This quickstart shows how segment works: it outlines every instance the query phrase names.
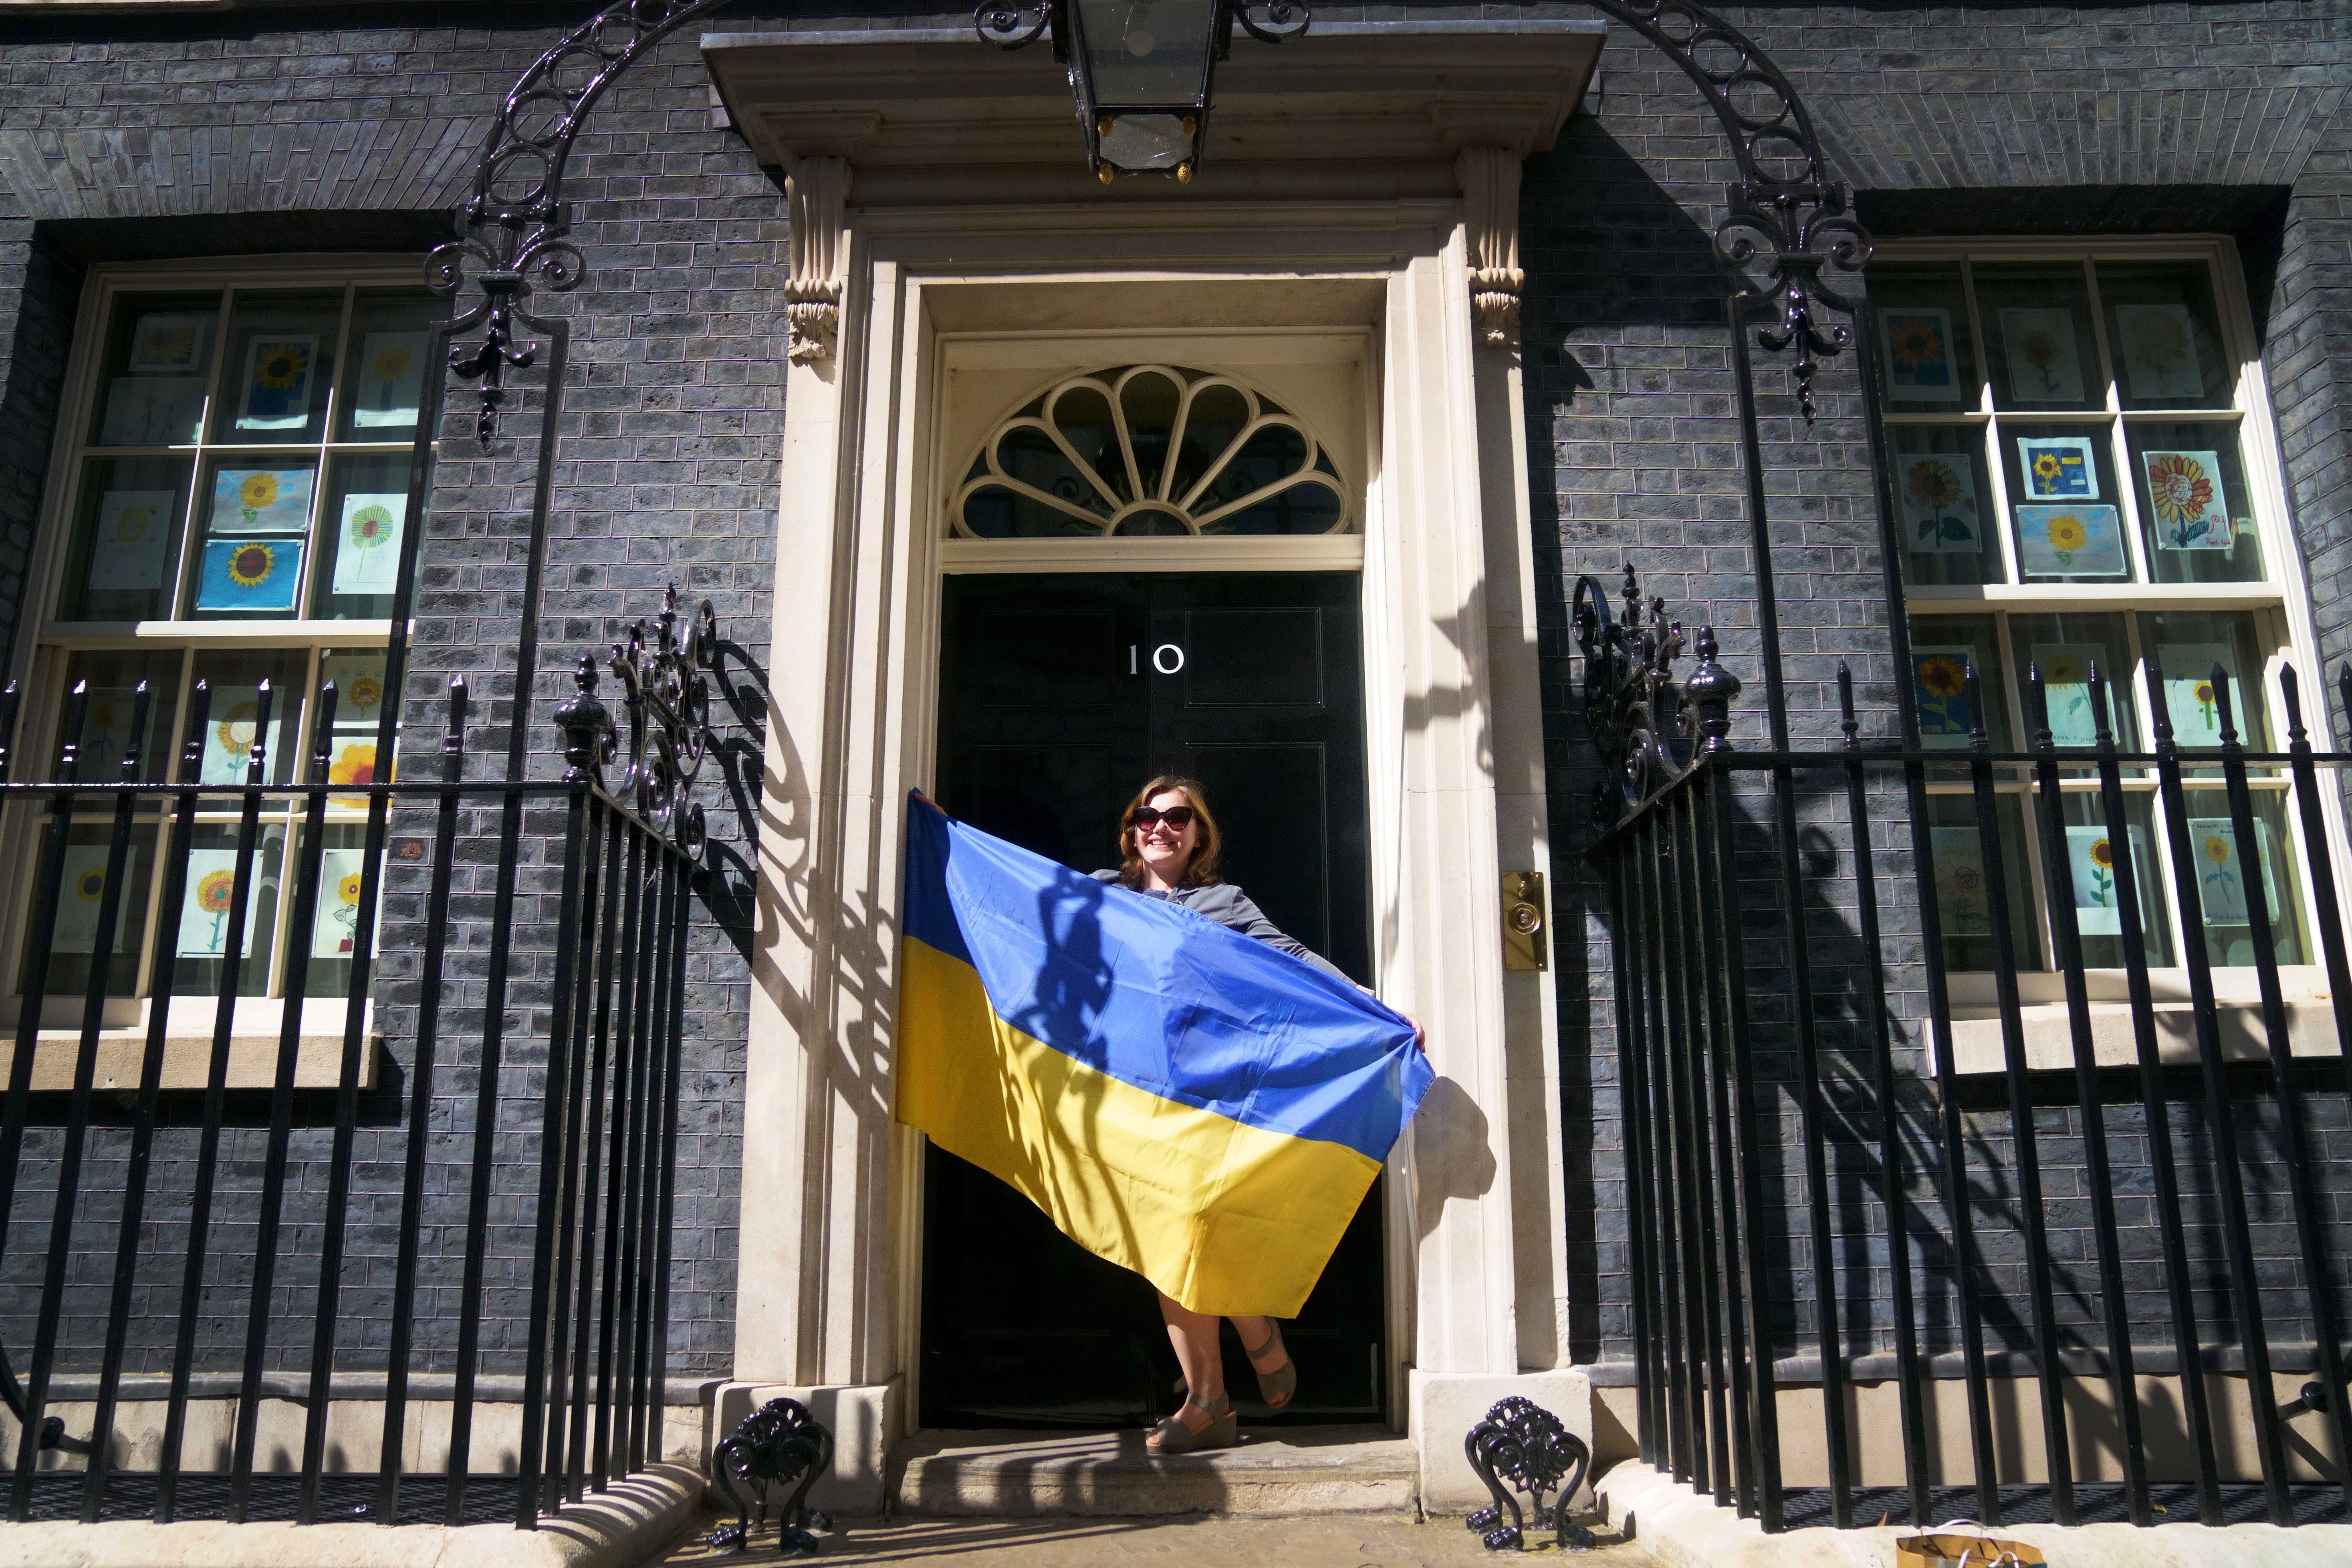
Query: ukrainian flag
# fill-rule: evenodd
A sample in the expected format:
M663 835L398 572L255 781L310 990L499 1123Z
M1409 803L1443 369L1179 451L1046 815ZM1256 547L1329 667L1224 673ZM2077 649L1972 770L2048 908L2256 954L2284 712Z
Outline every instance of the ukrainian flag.
M1405 1019L1364 993L1262 942L1169 903L1102 883L956 822L918 795L909 799L897 1115L946 1149L1011 1184L1088 1250L1143 1275L1182 1305L1205 1313L1296 1316L1433 1076Z

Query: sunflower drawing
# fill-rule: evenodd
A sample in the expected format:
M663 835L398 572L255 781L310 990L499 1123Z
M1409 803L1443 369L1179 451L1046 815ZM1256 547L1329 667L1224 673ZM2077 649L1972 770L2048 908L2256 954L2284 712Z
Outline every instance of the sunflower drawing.
M2136 319L2126 352L2129 358L2147 365L2160 374L2187 359L2191 350L2188 336L2178 320L2159 310L2135 312Z
M2036 456L2032 465L2035 477L2046 485L2057 479L2063 471L2063 464L2054 453L2044 452Z
M2213 889L2206 909L2207 921L2238 924L2242 921L2243 891L2236 868L2233 844L2217 833L2206 836L2200 847L2202 853L2213 865L2200 879L2201 886Z
M1959 659L1948 655L1935 655L1917 659L1915 675L1921 698L1922 721L1934 725L1933 733L1963 734L1969 730L1968 706L1964 697L1967 682L1967 669Z
M1962 484L1952 465L1928 458L1915 464L1906 476L1905 487L1907 497L1922 514L1917 519L1916 529L1923 549L1946 541L1966 546L1977 542L1973 525L1955 510L1962 503ZM1973 508L1972 499L1966 505Z
M2040 374L2044 395L2054 395L2060 388L2053 372L2060 351L2054 338L2047 331L2036 330L2028 333L2021 346L2024 356Z
M113 531L115 542L122 544L135 544L148 538L152 514L152 509L138 504L122 507L115 516Z
M2105 908L2109 904L2113 882L2114 849L2109 839L2100 838L2090 847L2086 856L2092 865L2093 897L2095 906Z
M352 680L345 694L345 700L352 710L373 710L380 703L383 694L383 682L375 678L363 676Z
M2071 566L2074 553L2084 548L2089 542L2088 530L2083 520L2069 511L2051 518L2045 526L2047 539L2062 567Z
M2167 542L2176 549L2188 548L2213 533L2214 520L2207 514L2214 497L2214 485L2201 464L2185 453L2168 453L2154 458L2147 466L2151 499Z
M362 508L352 514L348 522L348 542L352 549L369 551L381 547L393 536L394 525L391 512L384 507L373 504Z
M275 475L268 472L257 472L248 476L239 487L240 502L250 511L264 509L273 504L278 498L279 487Z
M341 878L336 884L337 905L325 912L324 919L341 930L336 950L337 955L347 955L354 951L356 929L362 889L362 878L360 872L352 871Z
M257 706L252 702L240 702L230 708L215 726L215 737L227 763L233 768L247 761L257 733Z
M1916 464L1908 476L1907 489L1911 498L1922 507L1938 509L1948 507L1958 500L1960 492L1957 476L1948 465L1931 459Z
M1940 338L1928 321L1913 320L1899 328L1892 334L1891 350L1897 363L1913 373L1941 361L1944 356Z
M276 552L271 546L258 542L242 545L229 555L226 569L229 579L238 586L250 589L258 586L269 578L277 563Z
M362 897L362 879L360 873L354 872L342 878L339 882L337 891L340 901L347 906L356 905Z
M1941 880L1944 896L1940 900L1948 927L1959 934L1977 934L1990 930L1989 911L1985 900L1986 879L1980 867L1971 860L1954 866Z
M365 785L374 782L375 747L372 744L347 744L331 765L330 783L341 785Z
M2232 851L2229 843L2219 835L2207 837L2202 852L2218 865L2226 865L2231 858Z
M411 355L405 347L396 346L387 349L377 356L372 367L375 378L385 384L387 397L392 393L391 384L396 382L409 365Z
M234 873L227 869L216 869L206 875L200 882L196 890L196 905L202 913L213 916L215 924L207 945L216 952L225 947L225 924L233 901Z
M2200 706L2201 718L2206 729L2215 728L2217 700L2215 689L2210 680L2201 680L2195 686L2192 695Z
M289 391L297 385L308 369L309 353L297 344L274 345L255 368L257 379L263 387L275 391Z

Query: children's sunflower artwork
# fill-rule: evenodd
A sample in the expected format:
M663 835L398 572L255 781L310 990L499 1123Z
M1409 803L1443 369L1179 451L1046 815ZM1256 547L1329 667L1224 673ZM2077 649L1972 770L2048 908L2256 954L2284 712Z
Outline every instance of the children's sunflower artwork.
M1915 645L1912 651L1922 742L1928 747L1964 747L1969 743L1972 724L1966 679L1969 664L1978 657L1974 648L1967 645L1926 647Z
M416 423L429 334L419 331L374 331L365 334L360 355L351 371L353 424L360 428L412 427Z
M2065 832L2074 887L2077 931L2083 936L2114 936L2121 934L2121 905L2117 870L2121 858L2105 826L2068 826ZM2147 899L2155 886L2150 847L2141 827L2129 826L2130 873L2141 905L2142 932L2148 931L2150 908Z
M2179 303L2119 304L2116 310L2119 353L2129 394L2137 403L2201 400L2205 392L2203 367L2198 352L2196 321L2188 306Z
M301 540L279 537L257 539L213 539L206 542L196 604L198 611L226 611L248 614L284 613L294 609L300 577L304 546Z
M2234 532L2220 473L2219 454L2213 451L2147 450L2140 455L2158 549L2169 551L2232 550Z
M1896 458L1903 526L1911 549L1917 553L1979 554L1983 548L1973 458L1951 453L1902 453Z
M180 957L219 958L226 954L234 900L236 855L234 849L196 848L191 851L176 952ZM253 956L257 927L259 923L265 866L257 854L248 879L245 921L238 945L241 957Z
M317 958L351 958L355 952L356 931L363 889L364 850L330 848L323 852L318 903L311 952Z
M309 521L314 474L310 468L285 469L224 467L215 471L209 525L215 531L278 532L297 533L306 531Z
M2182 747L2218 747L2222 743L2221 698L2226 694L2233 724L2242 742L2250 740L2245 730L2247 713L2233 652L2226 644L2213 643L2159 644L2157 656L2164 673L2165 698L2176 742ZM2218 686L2211 674L2218 664L2224 674Z
M102 845L69 845L63 852L63 881L54 925L53 952L89 954L96 952L108 877L109 847ZM110 949L121 952L122 932L130 914L130 890L142 886L138 850L134 845L125 863L124 897L118 900Z
M1990 899L1978 828L1937 826L1929 829L1940 925L1946 937L1980 936L1990 932Z
M2060 746L2091 746L2096 743L2095 714L2092 701L2090 673L2095 663L2108 682L2110 731L2116 730L2112 705L2118 663L2103 645L2035 644L2031 653L2033 665L2041 675L2053 743ZM2118 737L2118 744L2129 745L2129 739Z
M353 492L343 497L340 530L337 536L331 590L335 595L388 595L394 592L397 579L406 494Z
M330 653L321 657L320 679L336 685L338 700L331 754L330 783L343 784L365 784L386 781L376 776L378 726L383 712L384 657L382 653ZM339 805L364 805L364 795L331 796Z
M108 490L101 496L92 532L87 586L92 592L152 592L162 587L167 550L178 512L178 496L173 490Z
M2012 401L2021 404L2080 404L2085 400L2074 316L2069 310L2006 308L1998 313Z
M309 422L317 356L317 339L310 334L257 334L248 345L242 401L235 426L239 430L299 430Z
M2017 437L2023 499L2030 501L2098 500L2100 490L2093 441L2085 437Z
M257 685L226 684L215 680L211 683L212 700L200 765L200 781L208 784L236 785L245 784L258 734L259 694ZM292 724L297 710L293 691L281 684L275 695L272 723L267 748L270 776L286 778L287 749L295 738Z
M1954 351L1950 315L1944 308L1909 307L1881 310L1879 315L1882 347L1890 398L1900 401L1960 402L1964 396Z
M135 687L92 687L88 690L88 703L78 754L78 776L84 782L114 783L120 776L121 763L131 743L136 711ZM154 777L162 771L154 766L152 729L157 727L157 716L151 711L151 737L142 772ZM162 721L168 722L170 708L167 697L160 699Z
M141 316L133 330L125 368L131 375L173 377L201 375L206 367L206 349L215 318L207 314L159 313Z
M2242 926L2249 923L2247 880L2232 821L2227 817L2189 817L2185 823L2200 884L2198 893L2204 926ZM2268 825L2258 818L2252 822L2266 914L2274 922L2280 914Z
M2121 577L2129 574L2117 510L2106 505L2024 505L2016 508L2020 566L2027 577Z

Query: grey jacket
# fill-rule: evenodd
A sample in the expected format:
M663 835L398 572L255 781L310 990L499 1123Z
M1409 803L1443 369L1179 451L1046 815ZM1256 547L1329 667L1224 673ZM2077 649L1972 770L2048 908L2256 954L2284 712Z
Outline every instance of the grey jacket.
M1204 886L1184 886L1171 892L1153 889L1130 889L1145 897L1171 901L1227 928L1268 943L1351 985L1355 983L1334 964L1278 929L1241 889L1232 884L1216 883ZM1114 868L1093 871L1094 879L1116 885L1119 880L1119 872Z

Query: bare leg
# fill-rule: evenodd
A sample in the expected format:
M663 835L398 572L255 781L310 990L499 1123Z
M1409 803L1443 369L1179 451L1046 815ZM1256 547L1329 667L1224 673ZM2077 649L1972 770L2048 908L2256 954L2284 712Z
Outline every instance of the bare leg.
M1274 1327L1270 1320L1263 1316L1244 1316L1231 1318L1245 1351L1254 1346L1261 1348L1264 1353L1251 1356L1253 1367L1260 1373L1273 1373L1283 1367L1290 1360L1286 1347L1276 1342ZM1288 1404L1292 1395L1285 1392L1269 1402L1269 1408L1280 1409Z
M1197 1433L1211 1421L1210 1408L1219 1404L1224 1395L1217 1318L1188 1310L1162 1292L1159 1300L1170 1338L1187 1383L1187 1399L1177 1417Z

